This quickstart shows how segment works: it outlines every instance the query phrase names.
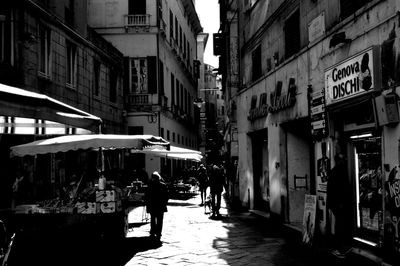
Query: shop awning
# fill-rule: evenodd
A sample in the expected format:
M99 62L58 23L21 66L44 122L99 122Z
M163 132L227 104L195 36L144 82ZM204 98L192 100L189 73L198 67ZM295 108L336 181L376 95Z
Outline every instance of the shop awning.
M156 149L161 151L162 150L169 150L169 142L160 137L158 137L151 135L125 135L103 134L91 134L87 135L70 135L47 139L36 141L29 143L11 147L11 156L19 156L43 154L52 153L72 151L78 150L97 149L101 148L106 149L123 149L146 150Z
M32 118L46 120L60 123L68 125L72 127L83 128L98 133L101 122L101 118L98 117L52 98L45 95L2 84L0 84L0 116L6 116Z
M189 149L174 146L170 146L169 150L156 149L146 150L148 149L138 150L133 150L130 152L135 153L142 153L151 154L159 157L163 157L169 159L189 160L199 162L201 161L203 157L200 151Z

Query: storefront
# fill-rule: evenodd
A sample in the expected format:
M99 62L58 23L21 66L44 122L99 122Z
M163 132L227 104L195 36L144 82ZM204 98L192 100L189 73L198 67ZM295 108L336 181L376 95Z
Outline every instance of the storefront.
M332 197L327 192L327 179L332 178L327 174L335 164L334 157L340 153L345 156L347 163L349 189L344 188L339 193L348 199L350 205L347 224L352 227L351 234L353 239L358 243L372 247L381 248L387 245L392 251L398 241L397 228L392 227L393 222L398 220L397 215L391 213L390 195L395 194L395 190L391 193L389 184L396 181L394 170L399 163L398 158L398 123L399 119L397 95L394 87L381 92L380 46L373 46L325 70L325 79L326 125L323 133L315 129L314 136L318 139L315 143L317 187L317 193L320 204L318 213L321 232L332 232L331 226L334 222L329 216L329 210L326 210L326 199ZM393 200L395 206L397 200Z

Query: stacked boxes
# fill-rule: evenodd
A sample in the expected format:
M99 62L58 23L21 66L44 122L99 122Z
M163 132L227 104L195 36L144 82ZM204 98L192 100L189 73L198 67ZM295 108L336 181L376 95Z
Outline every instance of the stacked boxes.
M77 202L75 206L77 210L77 213L84 214L95 214L96 212L96 203L92 202Z
M122 206L119 194L116 190L102 190L100 191L96 191L96 196L97 212L100 213L112 213L117 212L122 210Z

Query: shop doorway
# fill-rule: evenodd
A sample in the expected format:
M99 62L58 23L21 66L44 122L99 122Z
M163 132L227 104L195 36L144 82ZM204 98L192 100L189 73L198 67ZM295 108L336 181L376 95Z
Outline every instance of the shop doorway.
M379 216L382 211L382 144L381 146L382 140L380 135L371 133L364 133L358 135L354 134L350 136L350 153L353 159L352 167L354 179L355 195L356 237L376 243L378 243L379 237Z
M254 209L265 211L269 212L269 169L268 165L269 163L268 140L268 130L262 130L259 132L252 134L252 148L253 152L252 156L253 160L253 165L254 199Z

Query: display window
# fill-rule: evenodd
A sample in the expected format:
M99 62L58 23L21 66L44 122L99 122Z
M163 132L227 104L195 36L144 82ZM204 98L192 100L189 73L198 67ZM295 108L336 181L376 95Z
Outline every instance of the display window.
M383 205L382 202L382 162L381 143L382 141L380 136L375 136L371 133L356 135L349 136L352 143L354 158L355 188L356 192L356 215L357 235L361 238L376 242L378 241L379 235L379 218L382 212Z

